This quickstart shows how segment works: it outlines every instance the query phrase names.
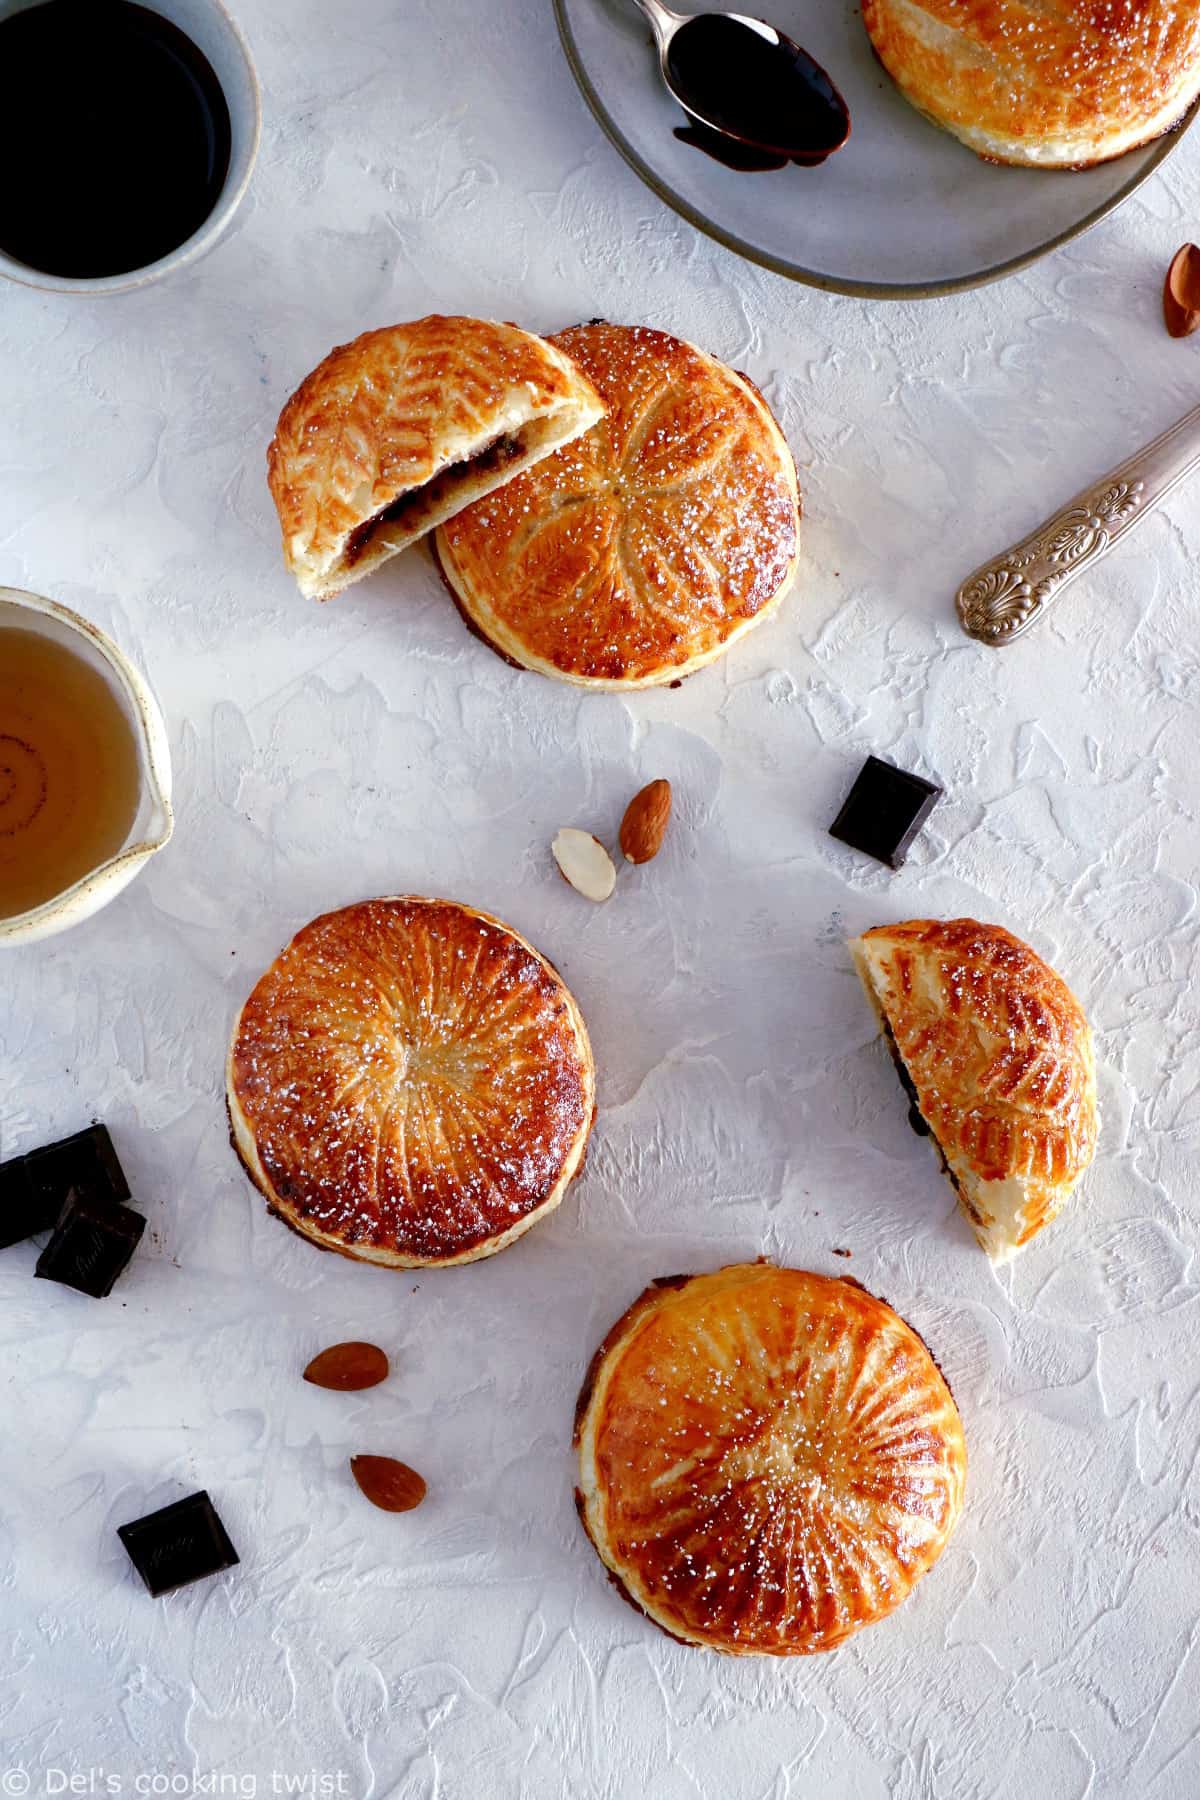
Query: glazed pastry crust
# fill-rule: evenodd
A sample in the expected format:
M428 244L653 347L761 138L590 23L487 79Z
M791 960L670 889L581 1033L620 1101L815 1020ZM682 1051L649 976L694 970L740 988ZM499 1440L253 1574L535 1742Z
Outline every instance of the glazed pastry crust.
M589 377L609 411L587 434L439 527L435 545L443 574L469 623L508 661L564 681L597 688L634 688L675 681L711 661L772 612L794 579L798 553L800 508L794 461L771 411L751 382L695 347L659 331L594 322L565 331L551 341Z
M1050 0L863 0L862 16L878 56L910 103L987 160L1046 168L1082 168L1112 159L1147 143L1179 123L1200 90L1200 7L1163 0Z
M1081 1005L1059 975L1021 941L1000 927L959 918L951 921L917 920L872 929L851 944L860 974L914 1086L921 1114L928 1123L977 1237L993 1258L1004 1261L1034 1237L1061 1209L1093 1156L1099 1128L1092 1035Z
M577 1405L575 1438L580 1472L577 1503L584 1529L623 1595L672 1637L732 1655L795 1655L826 1651L893 1611L940 1555L961 1511L967 1464L962 1425L950 1391L922 1340L891 1308L855 1283L759 1262L653 1283L610 1331L594 1358Z
M512 325L463 316L436 316L368 332L330 352L285 405L268 452L268 482L279 514L285 559L305 595L326 598L365 575L452 514L587 429L602 415L603 406L588 381L554 345Z
M258 982L235 1022L225 1073L233 1146L276 1215L319 1246L359 1259L395 1267L447 1266L496 1254L556 1207L582 1163L595 1105L594 1067L585 1025L575 1000L553 967L509 926L466 905L409 896L366 901L319 917L299 932Z

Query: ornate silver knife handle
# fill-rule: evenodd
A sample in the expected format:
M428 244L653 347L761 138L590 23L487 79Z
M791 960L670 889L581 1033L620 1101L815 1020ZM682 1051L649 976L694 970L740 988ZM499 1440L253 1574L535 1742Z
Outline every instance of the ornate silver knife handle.
M964 632L995 648L1009 643L1031 627L1074 578L1095 564L1200 462L1200 410L1199 406L1121 465L1090 486L1018 544L980 566L959 588L955 601Z

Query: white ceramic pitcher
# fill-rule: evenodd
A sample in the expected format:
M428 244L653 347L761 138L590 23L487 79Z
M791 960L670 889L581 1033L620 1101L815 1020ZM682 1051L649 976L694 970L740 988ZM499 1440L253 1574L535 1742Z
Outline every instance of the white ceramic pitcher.
M24 591L0 586L0 632L15 627L50 638L74 651L104 678L129 722L137 747L140 777L139 803L128 836L118 852L62 892L29 911L0 919L0 949L25 944L63 930L93 915L123 890L152 856L169 842L173 828L169 744L162 714L145 681L116 645L94 625L55 601Z

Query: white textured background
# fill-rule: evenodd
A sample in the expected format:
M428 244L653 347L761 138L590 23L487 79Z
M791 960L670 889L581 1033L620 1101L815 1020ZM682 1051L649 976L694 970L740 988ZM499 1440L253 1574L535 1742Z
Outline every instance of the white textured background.
M665 211L603 142L561 63L546 5L529 0L239 0L266 86L268 130L253 193L233 236L194 272L144 294L95 302L0 292L0 581L49 593L95 617L146 667L171 721L180 827L172 848L98 920L0 963L3 1153L107 1119L151 1229L126 1279L100 1304L32 1280L33 1244L0 1257L0 1741L45 1792L56 1769L141 1777L330 1775L354 1796L672 1800L1078 1800L1200 1792L1197 1632L1200 1422L1194 1181L1200 1109L1197 1026L1197 489L1184 490L1020 645L992 654L959 635L949 601L962 574L1197 398L1200 344L1168 341L1157 311L1162 270L1200 211L1200 136L1115 218L1033 271L978 294L903 307L823 297L741 264ZM510 670L467 634L421 552L320 610L283 576L262 453L281 400L335 340L432 309L480 311L550 329L597 314L675 329L750 372L786 423L807 497L804 571L782 615L676 693L586 696ZM573 1516L568 1444L573 1396L594 1343L650 1276L762 1254L861 1278L924 1332L953 1380L972 1454L966 1518L941 1564L897 1617L825 1659L731 1665L669 1643L610 1592ZM408 889L460 896L510 919L560 964L587 1014L602 1080L590 1168L556 1216L495 1262L410 1278L322 1257L267 1217L227 1148L219 1076L230 1017L266 961L310 914L365 895ZM964 911L1011 925L1057 963L1092 1010L1102 1063L1102 1154L1076 1206L1009 1272L994 1276L917 1138L841 944L846 933L887 918ZM244 1558L230 1575L154 1603L127 1565L114 1525L206 1484ZM897 877L834 845L824 829L868 749L941 777L949 792ZM668 774L678 810L665 853L593 910L552 873L546 846L564 822L612 835L629 792ZM298 1378L315 1349L350 1334L379 1340L395 1359L391 1382L359 1398L318 1393ZM428 1476L430 1500L409 1518L370 1510L346 1469L354 1450L398 1453Z

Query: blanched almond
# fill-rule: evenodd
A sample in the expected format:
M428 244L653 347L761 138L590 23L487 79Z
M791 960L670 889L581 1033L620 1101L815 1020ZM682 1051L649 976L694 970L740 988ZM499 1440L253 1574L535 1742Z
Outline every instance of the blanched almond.
M393 1458L371 1455L357 1455L351 1459L351 1470L360 1489L368 1500L380 1509L392 1512L406 1512L418 1506L425 1498L427 1486L423 1478L407 1465Z
M615 867L608 852L594 835L576 828L562 828L553 840L552 851L561 873L571 886L588 899L597 902L604 902L612 895L616 879Z
M380 1384L390 1372L387 1355L375 1345L362 1341L348 1341L331 1346L312 1359L304 1371L304 1380L324 1388L339 1391L357 1391Z

